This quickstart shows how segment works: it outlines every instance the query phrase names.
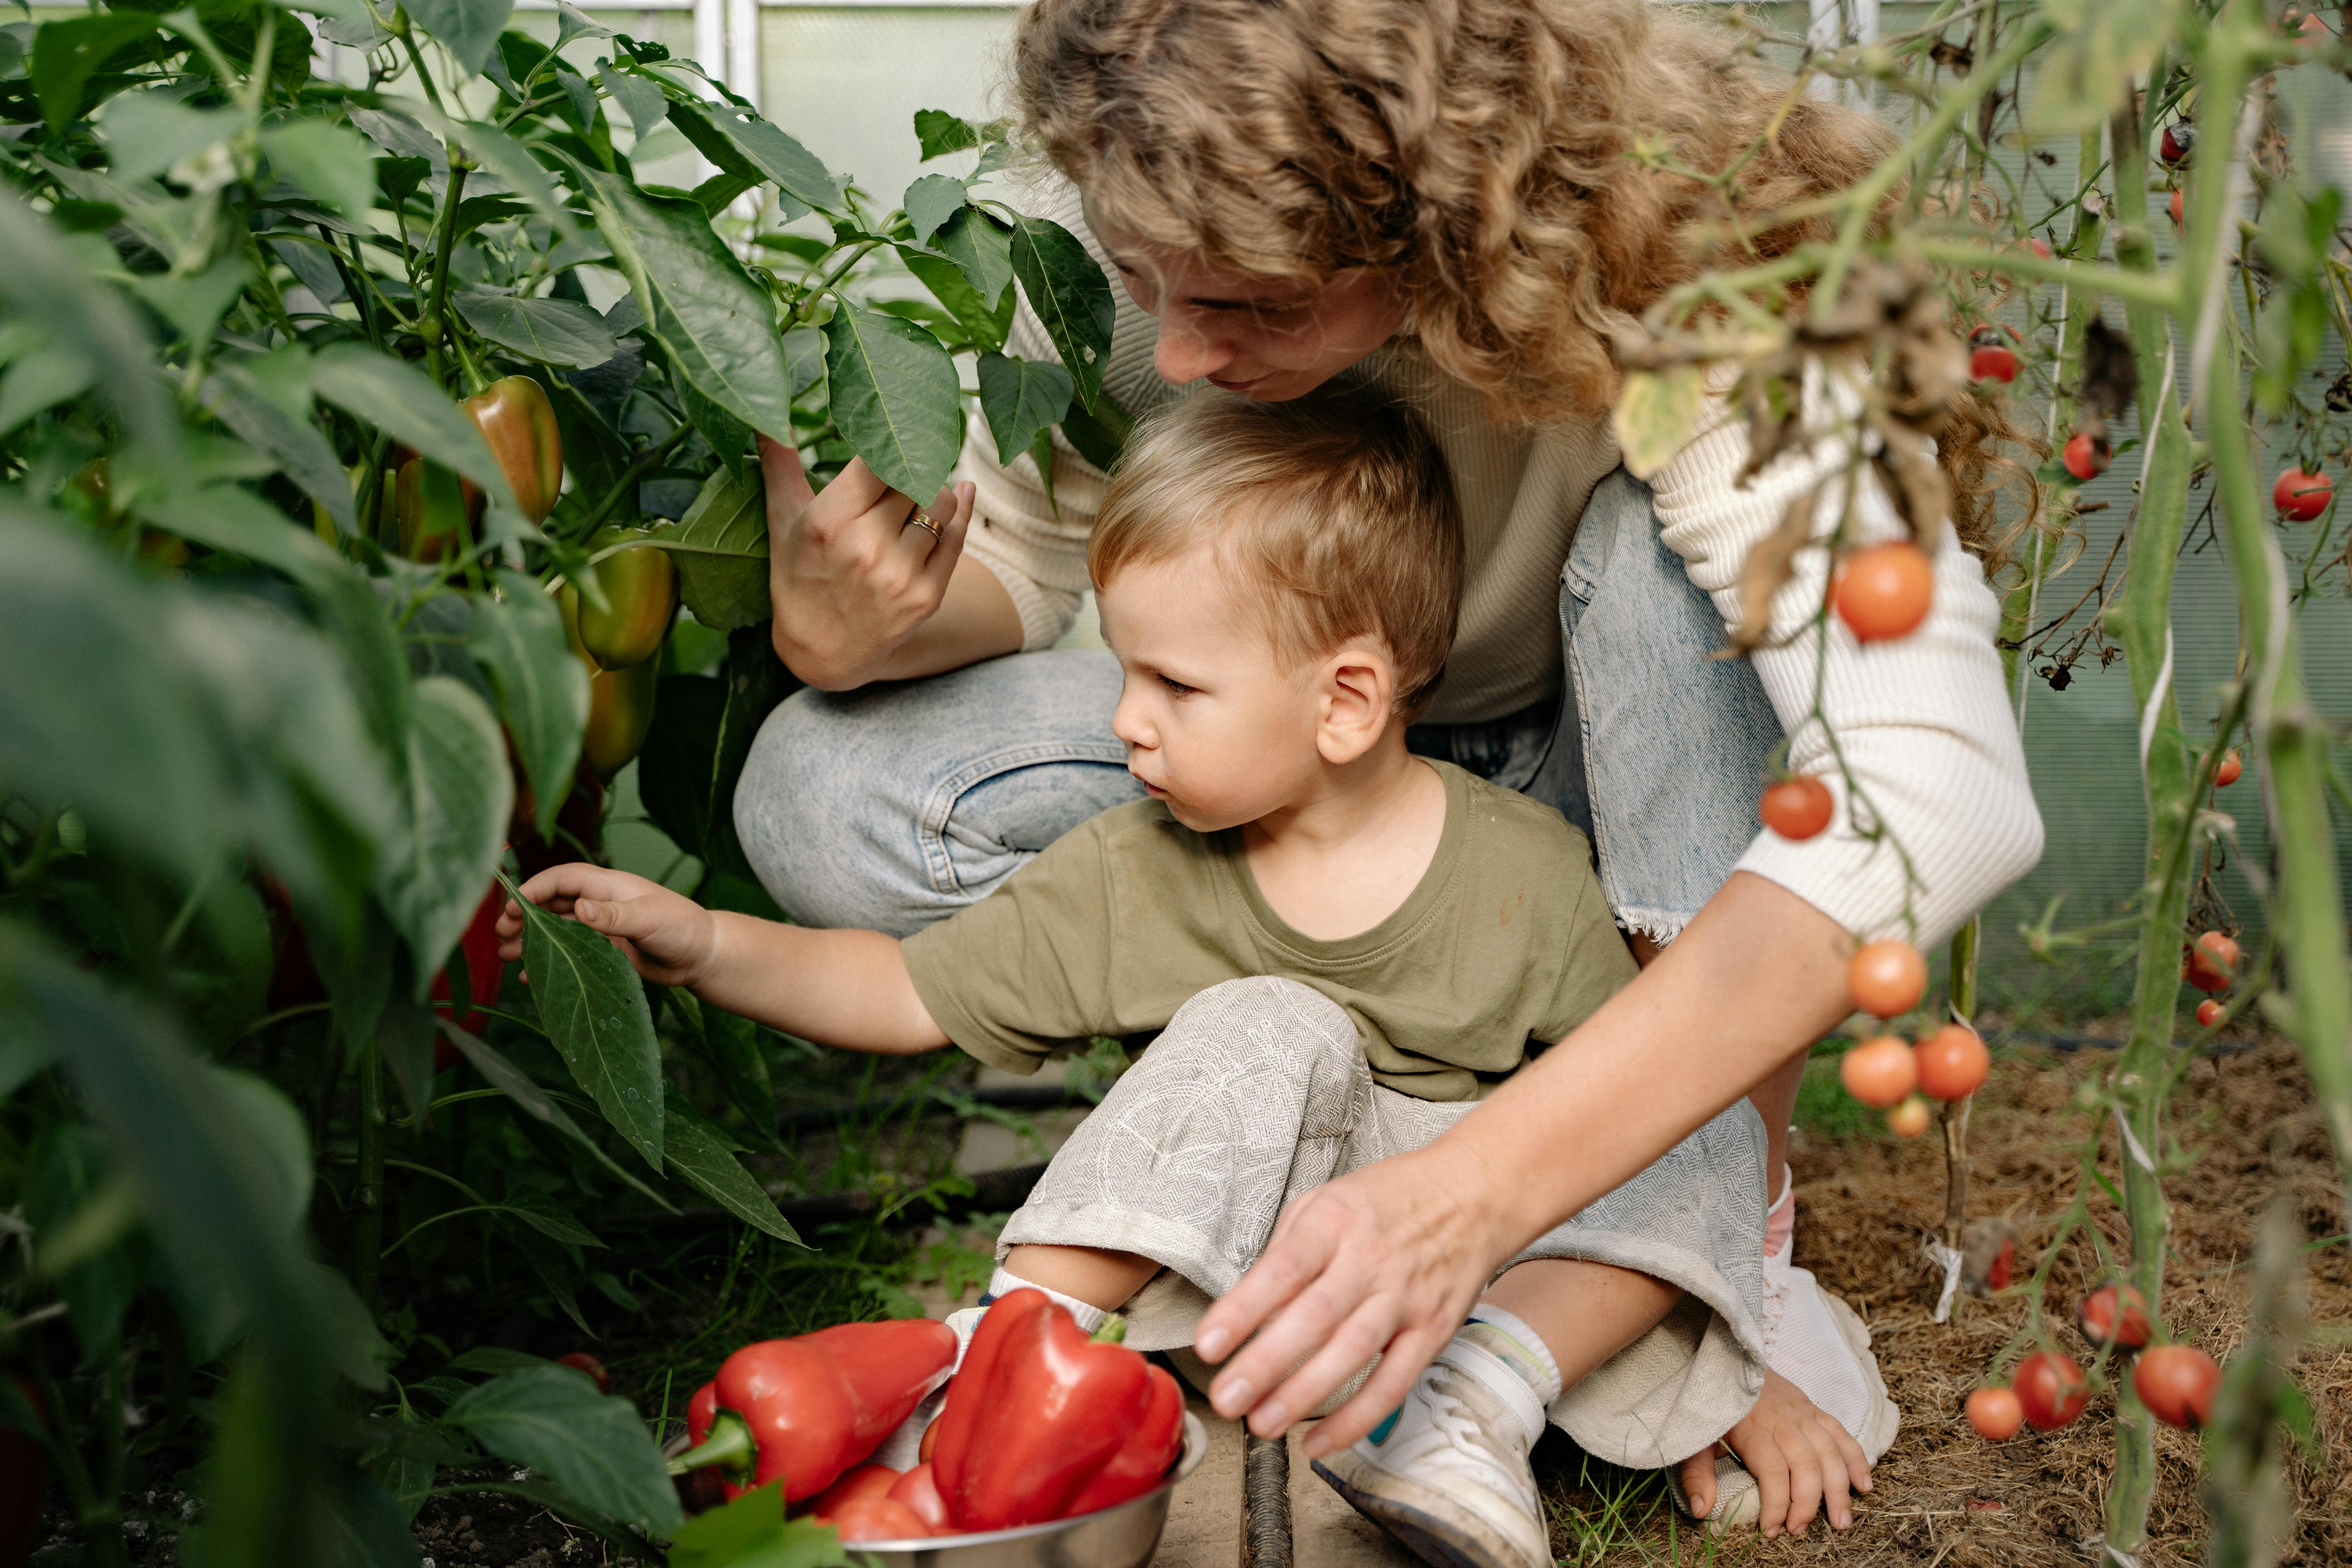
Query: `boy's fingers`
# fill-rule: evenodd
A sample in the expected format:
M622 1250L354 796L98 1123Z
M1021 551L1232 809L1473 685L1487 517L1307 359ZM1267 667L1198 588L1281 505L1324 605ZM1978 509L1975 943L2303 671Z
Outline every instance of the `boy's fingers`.
M1738 1455L1757 1482L1760 1500L1759 1521L1763 1534L1769 1538L1780 1533L1788 1514L1790 1493L1789 1471L1777 1445L1768 1439L1749 1445L1749 1449Z
M1718 1444L1682 1461L1678 1468L1685 1499L1695 1518L1704 1521L1713 1510L1715 1503L1715 1464Z
M1873 1489L1870 1463L1855 1438L1838 1422L1832 1420L1826 1422L1841 1458L1843 1461L1846 1474L1853 1489L1867 1493Z

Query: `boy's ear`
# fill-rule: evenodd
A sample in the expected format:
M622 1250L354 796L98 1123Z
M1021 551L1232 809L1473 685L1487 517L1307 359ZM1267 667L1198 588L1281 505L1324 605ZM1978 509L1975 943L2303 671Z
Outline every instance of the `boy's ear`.
M1393 721L1394 671L1386 652L1375 646L1349 645L1331 656L1323 665L1320 679L1318 748L1327 763L1342 766L1361 758L1376 745Z

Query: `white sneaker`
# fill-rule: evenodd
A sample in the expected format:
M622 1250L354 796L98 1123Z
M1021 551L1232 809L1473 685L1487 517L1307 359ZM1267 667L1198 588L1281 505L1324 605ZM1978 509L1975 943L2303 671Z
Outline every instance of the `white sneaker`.
M1381 1525L1426 1562L1440 1568L1550 1568L1554 1561L1528 1456L1545 1422L1544 1407L1521 1378L1488 1352L1458 1340L1449 1343L1417 1382L1402 1405L1369 1436L1339 1454L1314 1462L1314 1470L1360 1511ZM1472 1373L1473 1357L1495 1363L1491 1377ZM1506 1392L1516 1386L1524 1403Z

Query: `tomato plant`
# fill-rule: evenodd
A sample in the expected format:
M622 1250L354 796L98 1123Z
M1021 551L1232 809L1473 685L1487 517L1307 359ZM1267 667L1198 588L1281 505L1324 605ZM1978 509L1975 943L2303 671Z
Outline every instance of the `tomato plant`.
M2077 1310L2076 1322L2086 1339L2095 1345L2134 1350L2147 1344L2151 1331L2145 1300L2134 1286L2112 1283L2101 1286L2085 1296Z
M1962 1100L1974 1093L1983 1083L1990 1072L1990 1051L1975 1031L1960 1024L1946 1025L1916 1048L1919 1089L1930 1098L1948 1102Z
M1841 1079L1847 1091L1863 1103L1880 1109L1893 1108L1911 1094L1919 1079L1912 1047L1897 1037L1879 1037L1862 1043L1845 1053L1840 1062Z
M2132 1378L2134 1389L2151 1415L2166 1424L2179 1427L2201 1426L2210 1420L2212 1401L2221 1380L2221 1371L2209 1354L2190 1345L2170 1344L2148 1348L2137 1358Z
M1895 541L1857 550L1840 563L1834 589L1838 615L1861 642L1874 642L1908 636L1925 619L1932 601L1934 572L1924 552L1908 541Z
M1927 960L1915 947L1898 939L1883 939L1862 945L1849 964L1848 991L1857 1008L1885 1020L1916 1008L1924 994L1927 978Z
M2025 1419L2038 1430L2053 1430L2072 1423L2085 1409L2090 1394L2089 1378L2076 1363L2054 1351L2042 1350L2029 1354L2019 1363L2012 1385Z
M1965 1415L1978 1434L1988 1441L2000 1442L2014 1436L2022 1426L2024 1418L2022 1404L2014 1391L2008 1388L1980 1388L1971 1392L1965 1402Z

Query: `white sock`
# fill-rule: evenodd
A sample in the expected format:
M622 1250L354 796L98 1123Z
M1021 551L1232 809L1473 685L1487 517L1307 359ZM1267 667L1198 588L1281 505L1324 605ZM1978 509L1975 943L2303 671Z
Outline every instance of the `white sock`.
M1440 1355L1450 1363L1490 1386L1507 1407L1520 1413L1529 1427L1524 1434L1530 1446L1541 1434L1545 1411L1562 1393L1562 1382L1556 1360L1538 1334L1521 1319L1493 1303L1482 1301L1474 1307L1471 1318L1455 1333Z
M1025 1289L1040 1289L1053 1300L1068 1310L1080 1329L1090 1334L1097 1331L1109 1314L1108 1310L1068 1295L1019 1278L1000 1265L995 1268L987 1289L990 1298L1001 1298L1015 1290Z

